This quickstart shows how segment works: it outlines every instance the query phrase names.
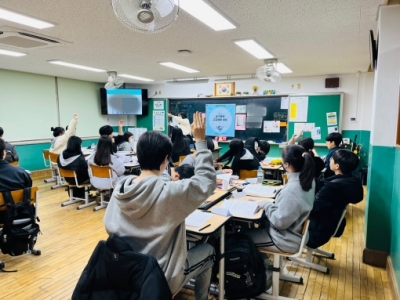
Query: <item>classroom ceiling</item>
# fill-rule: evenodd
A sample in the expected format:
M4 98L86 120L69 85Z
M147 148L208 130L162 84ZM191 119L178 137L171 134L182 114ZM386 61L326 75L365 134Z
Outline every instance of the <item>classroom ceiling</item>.
M157 62L170 61L199 70L195 77L210 77L226 75L253 74L257 68L263 65L263 60L257 59L234 44L233 40L248 38L255 38L260 42L281 61L293 70L293 74L284 74L285 77L294 76L334 75L367 71L369 66L369 30L373 29L376 35L377 24L376 17L379 5L385 4L386 0L210 0L216 6L240 26L236 29L216 32L181 9L178 20L166 31L155 34L143 34L132 31L123 26L114 15L110 0L0 0L0 6L56 24L56 26L46 29L36 29L0 19L0 32L5 27L12 27L50 38L65 41L61 46L25 51L29 55L19 58L0 55L0 68L98 82L107 82L107 73L97 73L50 64L47 60L58 59L72 63L153 79L159 82L171 79L190 78L194 75L162 66ZM193 51L191 56L182 56L176 51L186 49ZM1 49L20 51L21 50L0 44ZM125 78L125 82L141 82Z

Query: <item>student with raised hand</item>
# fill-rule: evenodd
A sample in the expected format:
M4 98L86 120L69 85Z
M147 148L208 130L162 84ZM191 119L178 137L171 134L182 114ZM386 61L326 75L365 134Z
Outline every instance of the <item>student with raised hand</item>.
M357 155L348 150L343 149L339 149L330 157L330 168L335 174L321 181L320 191L316 194L313 208L310 214L309 237L307 246L314 249L319 247L328 242L335 231L344 209L350 203L356 204L363 200L364 193L361 181L351 173L358 167L359 161ZM343 233L346 223L345 218L335 236L339 236Z
M245 140L245 148L250 151L250 153L258 159L259 162L263 161L270 150L270 144L266 141L261 141L256 137L251 137Z
M10 163L19 161L19 157L15 148L15 146L11 145L11 144L4 140L5 144L6 155L5 160ZM0 138L3 139L3 137L4 131L2 127L0 127Z
M112 141L112 145L113 153L115 153L118 151L117 146L122 142L123 136L123 128L124 122L123 120L119 120L118 125L118 136L114 136L113 132L113 128L109 125L105 125L101 127L100 126L99 132L100 136L109 136L109 137Z
M277 195L274 202L263 201L259 204L264 210L266 220L263 228L251 229L244 232L251 236L256 246L271 249L269 250L293 253L298 252L302 237L302 231L305 220L306 221L313 206L315 193L314 166L314 162L311 156L305 152L303 147L296 145L288 145L282 152L283 166L288 174L288 182Z
M112 179L114 187L124 176L125 168L122 160L113 154L112 141L108 136L102 136L99 140L95 151L89 158L87 163L92 164L99 166L107 166L111 167L112 171ZM109 186L109 178L103 178L91 177L90 180L93 186L97 188L105 188Z
M121 142L117 147L118 151L133 151L131 143L133 139L133 135L131 132L127 131L128 132L125 132L120 140L121 140Z
M53 134L54 138L51 142L50 152L58 154L60 154L66 149L68 141L68 139L72 136L76 134L76 128L77 124L78 116L77 114L73 114L73 117L67 127L68 128L65 132L64 128L60 127L51 127L51 131L53 131Z
M168 113L168 116L171 117L174 121L178 123L178 127L182 130L183 134L183 135L188 136L191 138L191 126L189 120L186 115L185 113L181 113L177 115L179 116L175 116L170 113Z
M328 155L326 156L324 161L325 163L325 168L324 177L326 178L334 175L334 173L330 168L330 159L333 154L338 150L341 149L340 145L343 144L343 140L341 134L337 132L331 132L326 138L326 144L329 151Z
M169 138L165 135L156 131L146 132L139 138L137 149L138 160L142 171L139 177L130 176L120 182L116 187L109 203L104 217L104 221L107 232L125 238L137 252L155 257L164 273L172 293L178 292L191 278L195 278L194 299L201 300L207 299L211 276L211 272L215 254L213 247L208 244L199 244L189 250L186 247L186 239L185 218L190 214L213 193L216 187L212 156L211 152L207 150L205 139L205 123L200 112L193 116L192 132L196 142L197 156L194 176L189 179L172 181L166 170L172 150L172 144Z
M233 175L240 175L240 169L249 170L257 170L260 165L258 160L251 154L249 150L245 149L244 146L243 141L239 139L233 139L229 145L229 150L216 160L217 163L221 163L224 162L224 169L230 162Z
M179 128L173 128L172 131L171 142L172 140L172 153L171 158L174 163L179 161L179 157L191 154L191 151L189 146L189 142L184 136L181 129Z

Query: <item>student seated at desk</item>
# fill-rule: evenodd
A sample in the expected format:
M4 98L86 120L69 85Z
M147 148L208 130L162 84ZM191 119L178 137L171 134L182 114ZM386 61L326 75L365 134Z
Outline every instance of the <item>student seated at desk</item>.
M277 195L274 202L263 201L259 204L264 210L266 219L264 228L250 229L244 232L251 236L256 246L266 248L275 251L294 253L298 251L301 242L303 225L307 218L313 206L315 193L314 164L312 157L304 151L303 147L296 145L288 145L282 152L283 165L288 174L288 182Z
M193 144L193 138L191 134L191 129L189 119L188 119L186 114L185 113L181 113L177 115L179 116L175 116L170 113L168 113L168 116L172 118L174 122L178 124L178 126L177 127L181 129L183 133L184 136L188 138L189 144Z
M5 160L10 163L19 161L19 159L15 146L11 145L11 144L4 140L5 144L6 156ZM4 131L2 127L0 127L0 138L3 139L3 137Z
M62 152L58 158L58 166L64 169L71 170L75 171L77 178L78 184L86 183L90 181L89 180L88 165L83 155L81 148L82 142L81 138L76 136L71 136L68 141L67 149ZM85 188L74 188L73 195L77 197L83 198L85 194ZM71 184L75 184L75 178L70 178L66 177L65 180Z
M258 161L263 161L270 150L270 144L266 141L261 141L256 137L251 137L245 140L245 148L250 151L250 153L258 159Z
M112 170L112 179L114 187L124 176L125 168L122 160L113 154L112 140L107 136L103 136L99 139L96 150L88 159L88 163L93 164L99 166L110 166ZM108 187L109 185L109 178L96 178L91 178L91 182L93 186L97 188Z
M120 138L121 142L117 147L118 149L118 151L133 151L131 143L133 139L133 134L130 132L128 131L123 134L122 138Z
M118 136L114 136L113 133L113 128L109 125L105 125L101 127L100 126L99 132L100 136L108 136L112 141L112 145L113 153L115 153L118 151L117 146L117 145L121 143L123 136L123 128L124 122L123 120L119 120L118 125L119 128L118 132Z
M342 136L340 133L336 132L331 132L326 138L326 144L329 151L328 155L326 156L324 160L325 164L325 168L324 177L326 178L334 175L334 173L330 168L330 159L333 154L338 150L341 149L340 145L343 144Z
M226 163L222 166L225 168L232 160L231 167L233 175L239 175L241 169L248 170L257 170L260 165L256 157L251 154L249 150L245 149L244 146L243 141L239 139L233 139L229 145L229 150L216 160L217 163L224 162Z
M140 177L130 176L120 182L116 187L107 208L104 218L105 228L109 234L115 234L122 237L130 243L134 251L155 257L164 273L172 293L178 292L191 278L195 278L194 299L203 300L207 299L211 276L211 272L215 254L213 247L208 244L200 244L186 251L186 239L185 218L210 196L216 188L212 157L211 152L207 150L205 140L205 125L201 113L196 113L193 118L192 131L196 141L197 157L196 161L195 174L192 178L173 182L165 170L172 152L172 144L169 138L165 135L156 131L146 132L139 138L137 149L138 160L142 171Z
M74 114L72 119L67 127L68 128L65 132L64 128L60 127L51 127L51 131L53 131L53 134L54 138L51 142L50 152L58 154L60 154L66 149L68 141L68 139L72 136L76 134L76 128L77 124L78 116L77 114Z
M188 140L184 137L181 129L179 128L173 128L172 133L171 139L172 143L172 156L171 154L172 162L174 163L179 161L179 157L191 154L191 150L190 149Z
M336 229L342 213L346 206L350 203L356 204L363 200L363 188L360 180L351 173L358 167L359 159L356 154L344 149L336 150L330 159L330 169L336 174L322 180L319 192L316 194L313 208L310 214L309 237L307 246L314 249L323 245L329 241ZM344 218L341 225L335 236L341 236L345 227L346 223Z
M29 175L25 170L18 166L14 166L10 164L5 160L6 156L6 144L4 140L0 138L0 192L7 191L22 189L26 187L32 187L32 181Z
M194 176L194 166L193 166L186 164L182 164L184 165L177 166L173 168L171 168L171 179L172 181L176 181L184 179L188 179Z

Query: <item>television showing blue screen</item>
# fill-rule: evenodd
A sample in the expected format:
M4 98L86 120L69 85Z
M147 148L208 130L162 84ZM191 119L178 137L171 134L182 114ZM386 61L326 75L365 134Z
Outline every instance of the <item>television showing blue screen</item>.
M121 89L107 90L102 87L100 91L101 105L101 111L103 115L148 115L148 108L147 89Z

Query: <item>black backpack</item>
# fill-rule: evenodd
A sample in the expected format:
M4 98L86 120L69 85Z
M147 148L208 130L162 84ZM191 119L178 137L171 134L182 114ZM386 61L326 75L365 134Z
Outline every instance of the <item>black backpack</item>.
M12 256L16 256L31 252L36 242L37 235L40 231L39 225L36 223L35 216L35 207L30 204L30 200L31 188L25 188L24 191L23 201L19 203L15 204L12 198L11 192L2 192L4 200L7 206L7 210L5 212L5 217L3 229L0 234L0 248L3 254L8 254Z
M230 299L234 299L255 297L266 291L266 272L263 260L259 251L257 250L251 237L241 233L235 233L226 236L225 245L226 250L224 254L219 256L220 260L223 256L225 259L225 294Z

